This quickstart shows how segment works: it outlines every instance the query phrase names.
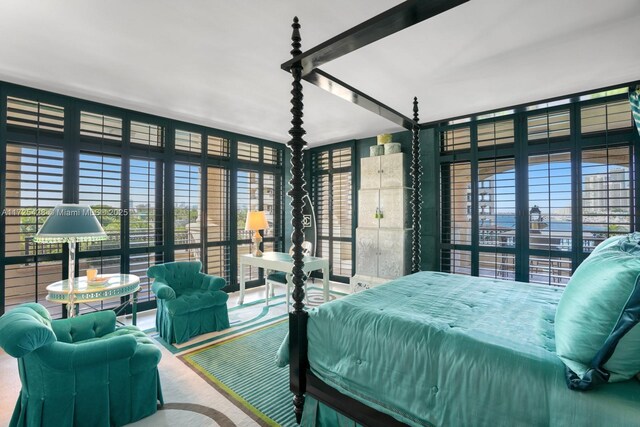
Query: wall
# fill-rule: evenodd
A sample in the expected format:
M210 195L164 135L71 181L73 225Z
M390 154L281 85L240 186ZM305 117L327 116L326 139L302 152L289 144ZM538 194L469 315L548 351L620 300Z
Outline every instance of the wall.
M425 129L420 132L421 158L423 168L422 183L423 202L422 207L421 249L422 255L421 270L439 270L439 264L439 193L439 176L437 162L437 142L435 129ZM290 244L290 236L292 232L290 198L286 193L290 188L289 181L291 177L290 168L290 161L291 157L290 150L286 149L285 157L285 250ZM353 167L353 175L356 185L356 189L360 188L360 158L369 157L369 147L376 144L376 136L367 138L355 140L356 154L356 161ZM411 156L411 133L407 131L393 133L393 141L401 143L403 153L405 153L405 165L407 186L411 186L410 168ZM305 155L305 170L306 182L309 182L310 175L309 156ZM357 203L357 194L353 194L354 203ZM322 147L325 148L345 142L341 142ZM357 218L354 218L354 228L357 227Z

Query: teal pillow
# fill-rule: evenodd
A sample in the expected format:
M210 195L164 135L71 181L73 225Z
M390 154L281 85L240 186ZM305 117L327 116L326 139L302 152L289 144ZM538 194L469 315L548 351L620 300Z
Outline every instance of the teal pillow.
M596 246L596 247L591 254L597 253L612 246L616 245L621 241L626 241L634 238L634 233L629 235L614 236L605 240Z
M602 383L627 380L640 372L640 328L638 324L640 317L640 232L611 238L600 244L594 251L576 270L568 284L558 304L555 320L556 352L567 368L567 383L571 389L585 390Z

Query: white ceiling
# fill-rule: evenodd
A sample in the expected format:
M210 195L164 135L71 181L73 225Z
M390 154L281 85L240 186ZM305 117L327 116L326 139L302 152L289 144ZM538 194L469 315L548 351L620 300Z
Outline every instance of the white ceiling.
M278 67L289 57L292 16L298 14L302 25L303 51L401 2L397 0L246 0L242 1L204 0L59 0L1 0L0 13L0 79L83 98L282 142L287 141L290 124L290 77ZM442 119L640 79L640 57L637 53L637 27L640 17L640 0L475 0L328 64L322 68L407 115L411 115L411 99L416 94L421 102L421 122ZM363 137L401 129L388 121L306 83L305 88L305 125L308 141L313 145Z

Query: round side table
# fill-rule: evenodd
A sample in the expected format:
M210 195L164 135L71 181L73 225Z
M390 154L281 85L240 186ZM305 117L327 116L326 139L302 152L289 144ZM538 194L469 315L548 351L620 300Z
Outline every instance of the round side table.
M88 283L86 277L79 277L74 279L73 286L73 292L76 304L85 303L96 302L111 298L131 295L131 298L119 307L119 311L123 310L130 302L132 305L132 324L136 326L137 320L137 294L140 289L140 280L138 276L130 274L109 274L111 275L101 275L108 278L106 282L94 285ZM63 304L69 304L69 291L68 280L61 280L46 287L48 294L46 300Z

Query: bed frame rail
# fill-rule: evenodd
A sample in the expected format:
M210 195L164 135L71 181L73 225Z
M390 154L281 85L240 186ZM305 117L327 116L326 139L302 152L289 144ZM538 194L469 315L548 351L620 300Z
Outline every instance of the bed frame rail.
M406 425L387 414L376 410L366 405L355 399L343 394L334 388L328 385L308 370L306 374L307 394L312 397L339 412L347 417L364 426L371 427L400 427Z

